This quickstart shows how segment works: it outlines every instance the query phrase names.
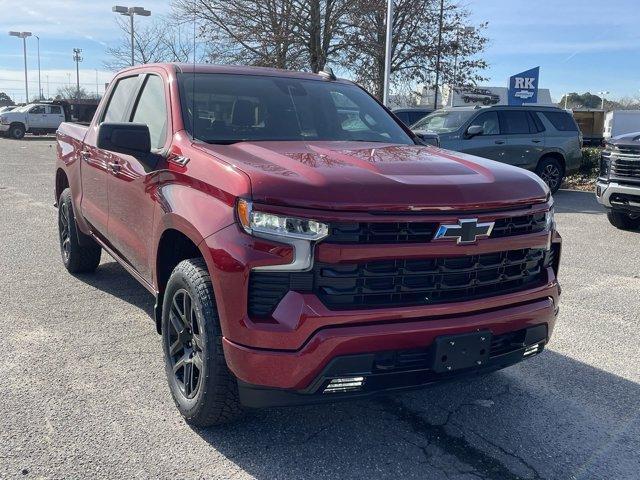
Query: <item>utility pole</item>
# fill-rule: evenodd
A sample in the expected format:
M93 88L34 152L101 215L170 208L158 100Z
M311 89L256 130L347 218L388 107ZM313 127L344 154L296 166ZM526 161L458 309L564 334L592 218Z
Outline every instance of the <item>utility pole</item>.
M442 36L443 24L444 4L444 0L441 0L440 5L439 25L438 36L437 56L436 63L436 73L434 93L434 109L438 109L438 94L440 71L441 64Z
M611 92L607 91L602 91L597 93L601 96L601 109L604 110L604 107L605 95L607 95Z
M41 84L41 78L40 57L40 51L39 44L40 38L38 35L34 35L37 40L37 53L38 75L38 97L41 101L43 97L43 94Z
M130 18L131 49L131 66L135 65L134 47L135 43L134 32L134 15L147 16L147 17L151 15L151 12L143 7L135 7L113 6L112 9L113 12L118 13L124 16L129 16Z
M29 104L28 85L28 78L27 61L26 38L33 35L31 32L22 32L10 31L8 35L13 36L23 39L24 68L25 86L25 94L26 96L25 103Z
M81 56L82 49L76 48L73 49L74 54L73 58L76 63L77 83L77 89L76 98L79 99L80 97L80 92L79 71L79 63L82 62L83 58Z
M389 87L391 70L392 54L392 36L393 22L394 0L388 0L387 7L386 30L385 57L385 70L384 75L383 98L383 104L388 107L389 97Z

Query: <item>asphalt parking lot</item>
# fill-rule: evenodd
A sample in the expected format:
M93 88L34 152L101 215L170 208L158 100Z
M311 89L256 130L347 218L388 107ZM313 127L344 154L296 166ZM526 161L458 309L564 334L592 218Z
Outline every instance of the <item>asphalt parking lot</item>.
M29 138L22 141L0 139L0 352L0 478L247 478L270 479L334 478L513 479L640 479L640 232L622 232L611 227L592 193L561 191L556 196L557 223L565 241L560 275L563 289L560 317L551 344L541 356L472 382L453 383L403 395L342 404L253 411L243 421L223 428L195 430L186 425L173 405L165 380L160 339L150 318L153 298L110 258L103 254L102 264L94 275L70 276L60 262L52 194L55 150L53 139Z

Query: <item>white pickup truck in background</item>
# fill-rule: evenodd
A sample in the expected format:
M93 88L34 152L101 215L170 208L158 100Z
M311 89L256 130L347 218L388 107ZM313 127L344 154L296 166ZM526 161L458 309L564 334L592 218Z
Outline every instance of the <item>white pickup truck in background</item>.
M0 133L15 139L22 139L27 132L34 134L38 134L55 133L60 124L66 120L65 112L62 105L47 104L41 103L33 103L16 109L9 112L0 113Z

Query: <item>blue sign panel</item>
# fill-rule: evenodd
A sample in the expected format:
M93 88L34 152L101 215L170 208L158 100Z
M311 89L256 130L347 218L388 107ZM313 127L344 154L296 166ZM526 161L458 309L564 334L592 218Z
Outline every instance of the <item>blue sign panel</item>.
M537 103L538 93L539 67L537 67L510 77L509 87L508 102L509 105L522 105L526 103Z

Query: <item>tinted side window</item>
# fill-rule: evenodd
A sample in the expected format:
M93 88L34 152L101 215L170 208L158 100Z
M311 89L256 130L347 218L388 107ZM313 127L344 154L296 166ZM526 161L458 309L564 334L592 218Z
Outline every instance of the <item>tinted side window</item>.
M531 133L529 121L527 112L515 110L513 111L506 110L502 112L503 125L506 134L527 134Z
M132 121L135 123L140 123L148 125L150 133L152 148L162 148L165 143L167 127L167 110L165 101L164 84L163 80L159 77L155 75L149 75L146 81L139 99L136 108Z
M541 112L552 124L557 130L562 131L570 131L577 132L578 128L573 118L569 113L563 112Z
M408 125L411 123L411 119L409 117L409 113L407 112L395 112L395 114L404 124Z
M51 106L50 109L50 113L53 114L62 114L62 108L59 106Z
M412 112L409 114L410 118L410 122L411 124L415 123L421 119L425 116L426 116L426 113L422 112Z
M36 106L29 111L30 114L45 114L45 107L43 106Z
M482 135L498 135L501 133L500 130L499 122L497 113L494 111L492 112L486 112L479 115L471 122L470 126L474 126L478 125L482 127L483 131Z
M121 79L116 84L115 89L110 98L109 103L102 119L103 122L123 122L128 120L124 118L132 99L132 95L138 83L138 76L134 76Z

